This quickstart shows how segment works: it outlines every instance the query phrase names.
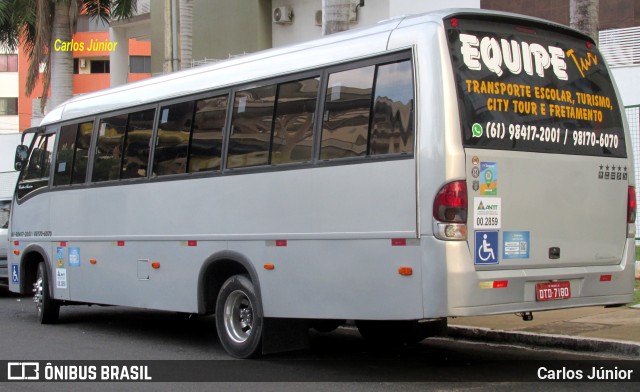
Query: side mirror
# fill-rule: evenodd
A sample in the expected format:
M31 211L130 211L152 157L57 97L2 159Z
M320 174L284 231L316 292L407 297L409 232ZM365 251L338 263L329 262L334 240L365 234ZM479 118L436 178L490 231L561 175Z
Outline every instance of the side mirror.
M16 149L15 159L14 164L14 169L18 171L21 171L24 166L27 162L28 156L28 146L24 145L18 145Z

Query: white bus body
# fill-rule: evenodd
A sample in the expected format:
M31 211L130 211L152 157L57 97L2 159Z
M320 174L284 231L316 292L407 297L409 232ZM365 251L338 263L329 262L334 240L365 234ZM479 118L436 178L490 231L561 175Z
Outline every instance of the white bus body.
M338 34L301 45L276 49L73 98L48 114L38 128L31 153L18 186L11 217L10 290L25 293L35 287L41 322L54 322L61 304L94 303L203 314L215 313L220 341L232 356L249 357L270 345L271 334L297 320L326 320L324 326L355 319L366 337L416 332L417 320L626 303L631 301L634 283L634 181L631 143L617 95L601 56L585 35L541 20L483 11L449 10L383 22L374 27ZM293 110L298 131L277 131ZM203 146L221 151L205 158L194 155ZM205 125L218 122L219 132L201 137ZM418 341L424 333L400 338ZM187 119L172 118L183 109ZM136 157L129 152L138 140ZM179 131L166 124L183 124ZM67 150L76 158L63 158Z

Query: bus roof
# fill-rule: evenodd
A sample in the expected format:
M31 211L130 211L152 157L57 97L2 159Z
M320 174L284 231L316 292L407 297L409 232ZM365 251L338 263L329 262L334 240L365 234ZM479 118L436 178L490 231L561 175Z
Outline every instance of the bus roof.
M431 23L441 23L447 17L458 14L498 17L515 17L537 23L541 23L553 28L576 34L576 31L555 23L544 20L511 13L474 9L446 9L417 15L403 16L383 21L373 26L354 29L298 44L278 48L274 48L206 65L90 93L75 96L54 109L43 118L42 125L104 113L210 91L295 72L302 72L330 64L383 53L387 50L388 38L393 30L418 24Z

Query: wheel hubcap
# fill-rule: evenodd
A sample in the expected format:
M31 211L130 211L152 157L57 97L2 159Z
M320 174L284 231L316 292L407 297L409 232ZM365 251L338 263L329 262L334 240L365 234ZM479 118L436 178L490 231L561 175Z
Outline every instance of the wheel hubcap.
M251 335L253 323L253 310L251 302L244 292L238 290L231 293L225 302L224 311L224 325L228 336L236 343L244 343Z

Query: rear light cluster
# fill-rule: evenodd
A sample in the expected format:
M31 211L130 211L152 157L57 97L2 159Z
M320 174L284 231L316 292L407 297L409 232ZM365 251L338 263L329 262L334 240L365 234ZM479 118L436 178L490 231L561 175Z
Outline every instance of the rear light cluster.
M468 198L466 181L454 181L443 186L436 195L433 206L434 232L436 237L443 240L465 240L467 236L467 228Z
M635 237L635 226L637 206L637 202L635 188L634 186L629 186L628 189L627 217L628 228L627 233L627 237L631 238Z

